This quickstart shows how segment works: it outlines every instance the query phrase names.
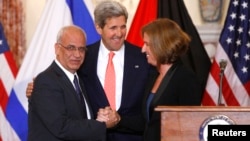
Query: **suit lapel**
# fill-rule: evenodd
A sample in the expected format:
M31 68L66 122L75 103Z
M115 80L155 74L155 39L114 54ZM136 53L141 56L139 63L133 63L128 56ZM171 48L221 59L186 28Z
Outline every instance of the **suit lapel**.
M108 101L105 94L104 90L99 79L97 75L97 66L98 56L100 45L100 41L90 46L87 47L89 48L88 53L89 51L91 55L86 56L86 60L84 61L88 64L84 65L85 68L83 69L87 69L88 75L90 76L86 76L89 78L87 83L89 84L87 85L93 85L96 89L96 93L94 94L98 97L98 101L96 98L96 102L101 103L107 103L104 105L108 105ZM91 72L93 73L90 73Z
M67 86L67 89L72 90L70 91L75 92L75 90L70 80L69 79L60 67L54 62L52 64L52 68L54 69L57 74L59 80L57 81L65 82L66 86Z
M137 52L133 49L136 47L131 46L126 42L125 41L125 46L124 63L124 67L123 82L122 99L121 107L125 104L126 106L128 100L131 98L131 95L129 95L134 93L132 92L135 87L133 86L137 86L134 84L137 83L136 79L140 72L140 64L135 57L138 55L134 54L133 53Z
M172 77L174 74L176 70L178 65L174 64L169 70L165 76L164 77L154 97L152 101L151 106L154 107L156 106L155 103L159 103L158 102L160 98L163 94L165 89L167 89L168 85L169 84L171 79L172 79Z
M87 93L86 95L86 90L84 84L80 78L79 80L81 89L84 96L85 100L87 103L89 110L91 118L95 117L93 115L93 111L91 106L90 105L89 99Z

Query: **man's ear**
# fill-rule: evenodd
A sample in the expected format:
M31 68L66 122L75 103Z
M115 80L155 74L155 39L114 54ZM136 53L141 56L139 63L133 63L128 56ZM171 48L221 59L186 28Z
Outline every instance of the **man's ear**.
M102 29L99 25L95 24L96 29L99 34L103 33L102 32Z
M59 49L60 51L59 46L59 45L60 44L56 43L54 45L55 50L55 54L58 55L59 53Z

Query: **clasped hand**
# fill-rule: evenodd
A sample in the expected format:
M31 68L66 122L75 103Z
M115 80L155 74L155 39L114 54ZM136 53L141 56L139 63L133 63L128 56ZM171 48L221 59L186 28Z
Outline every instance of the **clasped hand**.
M106 127L109 128L111 128L115 126L119 123L120 119L120 117L118 113L116 112L118 111L113 110L109 107L104 107L106 108L100 108L97 114L97 118L96 120L101 122L105 122L106 123Z

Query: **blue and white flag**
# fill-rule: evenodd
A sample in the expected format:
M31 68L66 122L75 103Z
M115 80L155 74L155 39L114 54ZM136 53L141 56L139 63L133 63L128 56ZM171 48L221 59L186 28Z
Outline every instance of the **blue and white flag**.
M28 106L28 100L26 96L26 89L27 85L36 75L49 66L55 57L54 45L56 41L57 34L61 27L68 25L74 24L79 26L83 28L86 32L87 36L87 45L96 41L100 38L95 29L93 18L93 8L91 0L47 0L45 7L38 25L30 44L20 69L19 69L14 86L10 93L9 98L6 109L6 116L11 126L13 131L18 135L18 139L12 140L11 141L19 140L23 141L27 141L28 126L27 120ZM0 136L13 136L11 135L5 135L5 134Z

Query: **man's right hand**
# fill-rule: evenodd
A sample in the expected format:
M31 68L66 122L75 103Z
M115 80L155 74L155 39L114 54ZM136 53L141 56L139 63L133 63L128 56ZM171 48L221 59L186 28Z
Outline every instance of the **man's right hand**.
M121 118L117 111L113 110L109 107L104 107L106 108L100 108L97 114L97 118L96 120L101 122L105 122L106 123L106 127L109 128L111 128L117 125L119 122Z
M34 81L33 81L29 83L28 84L26 90L26 97L29 98L30 98L33 90Z

